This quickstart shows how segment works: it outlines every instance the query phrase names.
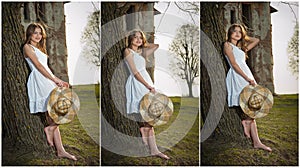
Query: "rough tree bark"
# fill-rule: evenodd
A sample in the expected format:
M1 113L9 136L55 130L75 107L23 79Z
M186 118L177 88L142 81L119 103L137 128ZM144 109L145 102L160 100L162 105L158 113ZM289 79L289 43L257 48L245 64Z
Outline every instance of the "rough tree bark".
M209 137L210 140L214 139L215 140L242 142L246 139L243 134L243 129L241 124L241 120L238 114L241 111L237 108L228 108L227 101L227 96L225 79L228 68L224 55L222 53L222 47L223 43L226 39L226 34L223 22L224 20L224 10L223 8L226 3L217 3L203 2L201 5L201 45L201 51L200 55L201 61L201 81L200 85L201 89L201 114L203 122L217 122L217 126ZM201 149L205 148L205 139L200 139L203 144ZM213 117L209 116L208 112L214 113ZM218 114L222 115L220 119L216 117ZM203 127L201 133L201 138L203 137ZM216 108L216 106L220 106L221 103L222 108ZM216 92L216 94L212 93Z
M29 107L26 84L29 73L25 60L22 54L21 46L23 41L24 33L24 29L21 22L20 10L22 3L15 3L3 2L2 5L2 148L2 165L18 164L16 159L20 160L26 158L26 157L31 158L45 155L45 151L49 156L49 150L51 151L46 142L46 138L43 131L45 118L41 115L33 115L29 113Z
M106 159L111 153L130 156L145 155L145 149L141 143L141 140L138 140L140 136L139 127L135 121L129 118L133 117L126 114L126 107L125 84L129 74L126 66L123 60L122 52L126 45L125 39L126 35L124 24L124 17L131 4L129 3L119 3L103 2L101 5L101 115L101 144L102 148L101 151L102 165L107 165Z

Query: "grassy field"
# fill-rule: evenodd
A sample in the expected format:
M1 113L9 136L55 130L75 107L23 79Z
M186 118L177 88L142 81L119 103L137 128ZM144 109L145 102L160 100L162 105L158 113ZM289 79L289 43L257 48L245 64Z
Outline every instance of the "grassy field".
M268 115L263 118L257 119L258 130L261 141L272 148L273 152L269 152L259 149L253 149L251 142L243 146L237 145L234 143L219 143L214 142L213 144L206 143L206 151L201 153L201 165L255 165L294 166L298 165L298 102L298 95L279 95L274 97L274 106Z
M101 165L129 165L134 166L141 165L145 166L150 165L182 165L186 166L190 165L199 166L199 117L198 113L199 109L199 103L198 98L184 98L174 97L171 98L174 105L174 112L169 122L166 124L155 128L157 144L158 144L159 148L164 148L177 140L179 141L172 146L167 148L166 152L163 153L167 154L171 159L170 160L166 160L156 157L148 156L150 157L130 157L118 155L104 150L101 151L102 156L102 160ZM185 132L184 128L191 123L191 128Z
M82 85L78 86L74 86L73 89L77 94L80 100L80 110L75 118L70 124L60 125L61 137L66 151L76 156L78 160L76 161L72 161L68 159L62 158L51 158L47 156L44 156L40 159L33 159L27 163L23 163L23 165L33 165L54 166L58 165L69 166L95 166L100 165L99 131L99 109L96 96L95 98L95 85Z
M155 128L159 148L164 149L172 141L178 137L181 137L175 145L168 147L165 153L172 158L167 161L157 157L129 157L103 151L109 154L104 155L100 164L99 133L99 113L98 100L95 95L95 89L94 85L85 85L81 86L74 86L74 90L78 94L81 104L81 109L74 121L69 124L61 125L60 128L65 149L77 157L79 161L73 161L66 159L53 158L48 156L44 156L39 159L34 159L27 162L23 165L44 165L48 166L55 165L76 165L80 166L91 165L152 165L165 165L186 166L190 165L199 166L199 98L188 98L172 97L174 108L174 113L169 123ZM298 95L279 95L274 97L274 105L268 116L256 120L260 137L263 143L271 147L274 151L270 153L263 150L253 149L251 142L243 146L232 143L217 143L209 145L207 149L209 152L201 153L201 163L205 165L269 165L280 166L284 165L297 166L298 164ZM186 133L183 129L188 123L192 126Z

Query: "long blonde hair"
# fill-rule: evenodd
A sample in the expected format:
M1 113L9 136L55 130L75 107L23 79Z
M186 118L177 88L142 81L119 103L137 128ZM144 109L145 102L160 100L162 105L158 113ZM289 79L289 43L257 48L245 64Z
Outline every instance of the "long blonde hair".
M43 26L39 23L32 23L27 27L26 31L25 44L30 44L31 37L34 32L36 28L40 28L41 30L42 35L42 39L40 41L37 45L37 48L43 52L43 53L47 54L46 45L46 36L47 38L46 32Z

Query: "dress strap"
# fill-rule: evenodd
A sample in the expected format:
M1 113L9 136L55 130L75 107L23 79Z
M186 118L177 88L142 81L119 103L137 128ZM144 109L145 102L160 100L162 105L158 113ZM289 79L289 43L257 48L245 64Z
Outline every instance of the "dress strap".
M230 42L228 42L230 45L236 47L235 45Z
M242 49L235 45L230 42L229 43L229 44L239 50L243 51L244 52Z
M33 48L37 48L31 44L27 44L33 47Z
M35 52L37 48L34 46L30 44L27 45L30 45L34 50Z
M128 48L133 54L137 54L141 56L142 56L142 52L138 53L140 52L137 52L130 48Z
M133 49L129 48L128 48L131 52L136 53Z

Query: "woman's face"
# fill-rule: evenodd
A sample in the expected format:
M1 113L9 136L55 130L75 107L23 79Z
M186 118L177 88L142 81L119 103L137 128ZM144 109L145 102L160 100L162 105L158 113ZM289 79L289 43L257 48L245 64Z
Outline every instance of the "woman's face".
M242 31L240 27L235 27L234 30L231 35L231 39L237 41L241 39L242 37Z
M139 47L143 45L143 38L141 33L140 32L136 32L134 38L132 40L132 46L134 46Z
M35 30L31 36L31 40L30 41L34 43L39 43L41 41L42 37L42 32L41 28L37 28L39 27L35 28Z

